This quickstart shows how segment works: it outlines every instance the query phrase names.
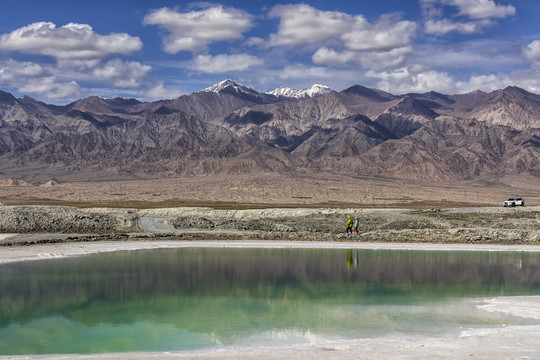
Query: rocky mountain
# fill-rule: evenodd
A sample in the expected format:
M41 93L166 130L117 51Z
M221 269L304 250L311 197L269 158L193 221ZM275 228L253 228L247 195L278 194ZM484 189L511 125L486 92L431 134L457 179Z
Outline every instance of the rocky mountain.
M357 85L339 92L333 91L324 86L316 86L300 91L284 87L264 94L228 79L209 88L171 100L141 102L136 99L88 97L64 106L49 105L25 96L18 99L8 93L0 91L0 178L38 179L45 168L57 178L69 178L70 174L89 171L105 176L176 176L200 174L236 174L260 172L337 172L343 174L443 181L518 175L540 176L540 96L518 88L512 87L487 93L479 91L458 95L447 95L436 93L394 95L386 92Z

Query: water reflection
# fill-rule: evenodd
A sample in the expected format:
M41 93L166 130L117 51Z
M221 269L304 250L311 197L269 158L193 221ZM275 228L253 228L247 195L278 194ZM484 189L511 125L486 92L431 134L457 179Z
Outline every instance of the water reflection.
M358 249L354 250L350 249L347 252L347 267L349 270L351 266L354 262L354 267L357 268L358 266ZM353 251L354 253L354 259L353 256Z
M183 349L240 342L259 334L296 332L350 336L366 336L388 332L432 332L435 328L445 329L453 323L457 328L467 322L480 323L501 321L494 315L478 315L475 305L470 302L466 311L457 299L484 296L540 294L540 255L527 253L432 252L351 250L252 249L206 249L202 248L111 253L78 258L0 265L0 354L15 354Z

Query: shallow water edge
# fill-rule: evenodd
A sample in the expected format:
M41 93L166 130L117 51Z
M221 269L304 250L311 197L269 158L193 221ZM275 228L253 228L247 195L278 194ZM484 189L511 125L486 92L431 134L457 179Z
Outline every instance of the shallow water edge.
M540 346L537 340L540 336L540 325L512 325L470 329L463 329L459 335L451 338L424 337L410 338L381 337L377 338L331 341L324 339L312 339L306 344L281 346L229 347L191 352L120 353L115 354L68 355L4 356L0 356L0 359L45 359L49 360L80 359L192 359L280 359L284 358L307 359L333 359L364 358L368 359L395 358L413 359L424 358L457 359L473 356L477 359L539 358ZM451 251L484 251L539 252L540 247L533 246L470 245L425 244L310 242L242 241L213 242L209 241L127 241L122 242L70 243L49 244L20 247L5 247L0 254L0 263L70 257L115 251L166 248L210 247L215 248L286 248L361 249ZM485 311L494 311L521 317L538 319L540 315L540 296L528 296L524 297L498 297L484 299L479 308Z

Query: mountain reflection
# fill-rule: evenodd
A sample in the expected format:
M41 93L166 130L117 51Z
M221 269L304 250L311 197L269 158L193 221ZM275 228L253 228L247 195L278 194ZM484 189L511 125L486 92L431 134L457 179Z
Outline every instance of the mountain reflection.
M0 266L0 329L13 323L26 324L48 316L58 315L87 326L98 326L103 323L122 324L148 322L169 324L199 334L219 333L219 339L236 336L234 332L254 325L270 331L279 323L281 328L311 327L315 321L331 328L336 316L349 316L333 314L328 305L353 306L379 304L412 304L449 298L497 295L519 295L540 294L540 255L532 253L394 251L356 250L268 249L167 249L111 253L75 258L9 264Z

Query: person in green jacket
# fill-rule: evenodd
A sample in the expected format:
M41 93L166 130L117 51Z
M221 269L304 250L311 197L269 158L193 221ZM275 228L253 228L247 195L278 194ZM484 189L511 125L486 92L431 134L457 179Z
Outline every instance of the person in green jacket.
M352 232L353 222L350 216L348 218L347 224L347 228L346 232L349 233L349 230L352 235L353 230Z
M358 233L359 221L358 217L355 217L354 225L354 229L356 232L357 235Z

